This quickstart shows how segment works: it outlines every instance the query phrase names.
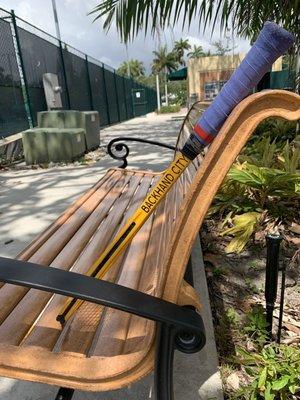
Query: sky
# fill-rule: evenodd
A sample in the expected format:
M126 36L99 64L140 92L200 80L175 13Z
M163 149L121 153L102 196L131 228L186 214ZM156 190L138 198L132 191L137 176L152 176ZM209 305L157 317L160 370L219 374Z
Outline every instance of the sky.
M125 46L120 40L116 28L112 27L108 33L103 32L101 21L93 22L93 16L87 15L100 0L56 0L58 17L59 21L62 40L70 45L111 66L117 68L123 61L127 59ZM51 0L0 0L0 7L7 10L14 9L17 16L22 18L42 29L56 36ZM191 25L190 29L182 30L180 25L174 26L173 29L167 29L161 33L161 40L162 44L167 43L169 50L171 50L174 41L182 38L189 39L190 44L203 46L204 50L210 49L213 41L220 39L224 40L224 34L220 34L220 30L218 26L212 34L210 28L204 33L198 29L198 22L195 20ZM148 72L150 71L150 67L153 56L152 52L158 45L158 39L152 37L149 33L146 37L142 32L133 42L128 45L128 57L143 61ZM241 39L234 37L235 52L245 52L250 48L248 40Z

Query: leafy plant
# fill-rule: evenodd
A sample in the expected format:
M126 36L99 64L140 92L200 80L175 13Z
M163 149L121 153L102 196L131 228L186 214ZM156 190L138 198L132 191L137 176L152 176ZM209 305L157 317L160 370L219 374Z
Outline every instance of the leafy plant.
M248 189L252 189L252 193L255 199L261 207L265 207L265 203L268 199L268 196L276 196L285 197L296 196L298 193L298 185L300 182L300 174L292 173L273 168L260 167L246 162L242 164L235 164L230 170L228 176L231 181L236 182L242 185L246 185Z
M300 160L300 148L295 146L288 141L282 143L267 137L255 141L245 148L244 152L230 170L212 205L208 215L219 214L220 218L225 218L220 227L222 235L230 235L234 237L227 247L226 252L241 252L254 232L268 221L275 221L290 220L299 216L299 208L296 204L299 200L300 184L299 164Z
M246 372L251 379L251 383L241 388L236 395L238 399L257 400L261 399L270 400L281 399L279 400L291 399L291 395L293 395L300 386L300 348L296 346L278 345L271 345L263 348L260 354L255 353L251 353L243 349L238 349L238 355L237 362L245 367Z
M267 324L263 308L262 306L258 306L253 308L253 309L247 316L246 322L244 328L244 332L253 340L254 340L259 347L263 346L266 342L268 337L267 328Z
M226 310L226 315L228 322L232 325L237 325L238 321L239 321L239 317L237 313L234 308L230 307Z
M230 253L235 251L239 253L243 250L246 244L250 238L253 232L261 217L261 214L256 212L250 212L239 215L236 215L232 220L232 224L233 226L229 228L222 231L220 235L234 235L234 237L226 248L226 252Z
M284 170L292 174L295 174L300 167L300 148L298 148L292 149L288 142L288 140L283 149L283 154L278 157L278 160L281 164Z
M270 137L272 143L275 139L277 143L283 142L284 143L288 140L293 141L296 135L296 122L291 121L287 121L279 118L269 118L264 121L260 123L256 129L254 134L250 140L250 144L256 143L263 137Z

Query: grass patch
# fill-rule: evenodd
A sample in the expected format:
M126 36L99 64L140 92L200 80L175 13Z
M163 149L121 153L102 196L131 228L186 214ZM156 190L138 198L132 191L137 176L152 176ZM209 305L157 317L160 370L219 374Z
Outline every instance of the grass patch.
M158 114L175 113L180 111L181 107L182 106L175 104L177 105L162 106L159 112L157 109L156 112Z

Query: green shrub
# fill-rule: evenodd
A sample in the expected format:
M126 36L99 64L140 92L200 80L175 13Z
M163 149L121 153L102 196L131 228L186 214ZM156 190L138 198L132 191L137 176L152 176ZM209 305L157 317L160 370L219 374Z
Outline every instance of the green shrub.
M263 137L267 136L271 138L271 141L283 142L290 141L294 140L296 133L296 121L287 121L283 119L277 118L269 118L259 124L251 138L250 143L255 142Z
M254 232L268 221L285 221L299 218L299 209L296 204L299 202L300 184L299 164L300 160L300 149L289 142L279 142L268 137L254 141L245 150L230 170L212 205L208 215L216 214L225 219L221 225L221 235L230 235L234 237L227 247L226 252L241 252Z
M263 307L260 305L256 305L247 316L246 322L244 327L244 331L250 338L257 345L258 349L262 349L266 342L268 337L267 327L268 327Z
M162 114L169 113L175 113L180 111L181 107L180 105L176 104L177 105L162 106L160 110L161 111L156 110L156 113Z
M238 351L237 363L243 366L250 379L251 383L243 387L235 394L237 399L256 400L279 400L292 399L292 395L300 388L300 350L299 346L285 345L280 345L272 344L263 348L260 354L250 352L240 348Z

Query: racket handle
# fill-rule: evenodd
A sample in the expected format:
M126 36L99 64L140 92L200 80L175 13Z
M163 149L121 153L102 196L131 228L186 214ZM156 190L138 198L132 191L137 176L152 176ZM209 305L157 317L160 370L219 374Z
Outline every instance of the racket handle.
M236 105L244 99L257 84L268 70L270 70L274 62L291 47L295 40L294 36L284 29L272 22L266 22L257 39L246 56L227 82L209 107L202 115L194 127L194 130L185 144L182 151L188 158L193 159L200 153L203 148L211 143L214 139L227 118Z

